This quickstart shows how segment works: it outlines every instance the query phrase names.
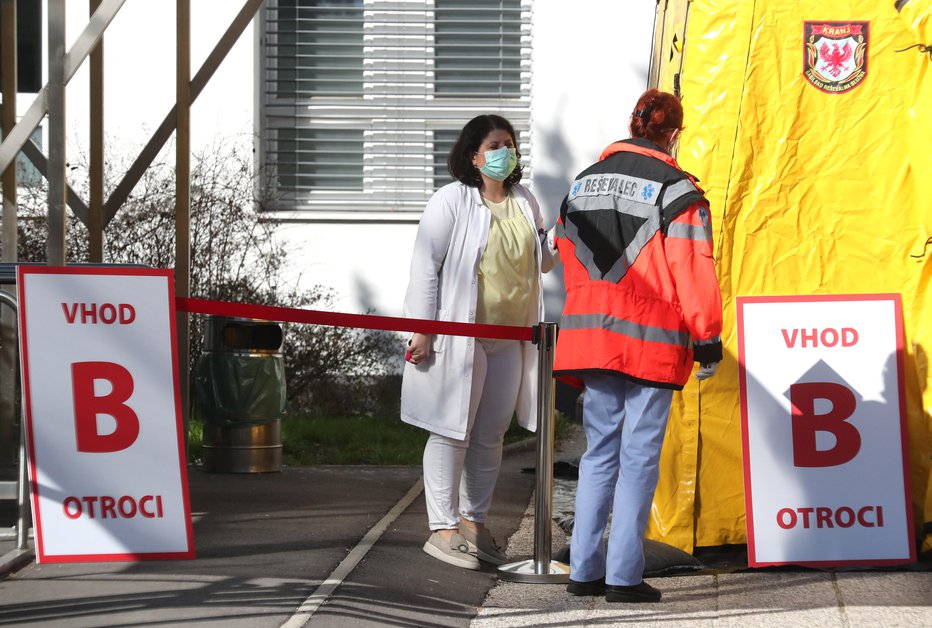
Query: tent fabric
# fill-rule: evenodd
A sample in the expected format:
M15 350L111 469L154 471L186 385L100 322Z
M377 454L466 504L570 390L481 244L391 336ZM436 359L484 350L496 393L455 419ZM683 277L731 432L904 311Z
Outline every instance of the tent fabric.
M898 13L891 2L846 1L765 3L736 0L672 0L659 11L655 44L658 88L680 91L685 111L685 127L677 157L682 167L699 178L711 203L717 262L725 312L725 357L715 378L699 383L694 378L674 400L647 537L684 549L747 542L744 498L735 305L736 296L901 293L903 299L909 464L916 526L932 521L930 466L932 454L932 375L928 365L932 347L932 210L932 163L929 156L932 62L915 49L897 52L918 42L929 44L930 0L911 0ZM866 73L843 91L825 91L805 77L806 39L804 29L806 22L866 23ZM846 50L838 50L839 68Z
M908 55L906 61L917 66L914 96L908 110L908 151L911 176L919 202L928 205L928 199L932 199L932 153L929 146L932 135L932 26L932 0L909 0L899 8L900 17L912 39L901 54ZM912 302L912 320L926 322L913 330L913 346L916 363L915 391L920 395L928 432L932 434L932 375L929 367L930 359L929 350L932 345L932 275L932 229L929 218L932 210L926 209L924 226L926 239L920 250L911 255L921 270L915 298ZM925 534L922 550L926 552L932 551L932 470L929 470L923 504ZM930 451L919 448L914 455L921 456Z

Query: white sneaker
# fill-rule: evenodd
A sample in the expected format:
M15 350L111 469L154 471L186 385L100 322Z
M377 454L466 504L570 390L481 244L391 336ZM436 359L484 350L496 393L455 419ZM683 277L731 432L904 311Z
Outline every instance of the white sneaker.
M507 558L504 552L498 545L487 528L482 527L478 533L474 532L468 527L464 525L460 529L461 534L470 545L471 550L475 552L479 560L495 565L501 565L507 563Z
M467 569L479 570L481 566L476 556L471 553L469 544L462 534L456 532L448 542L438 532L433 532L423 547L426 553L446 563Z

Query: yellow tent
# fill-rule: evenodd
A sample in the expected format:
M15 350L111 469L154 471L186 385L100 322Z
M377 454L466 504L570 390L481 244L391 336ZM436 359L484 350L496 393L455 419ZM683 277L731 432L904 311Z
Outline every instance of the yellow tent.
M658 11L651 82L661 89L681 94L686 124L677 159L686 170L698 176L712 204L717 263L725 310L725 358L716 377L699 385L694 379L674 401L648 537L684 549L746 542L735 310L735 296L888 293L903 295L909 460L915 524L932 532L932 373L929 368L932 343L932 172L929 142L932 137L932 55L914 44L932 45L932 0L888 0L750 2L743 0L666 0ZM862 45L850 51L861 69L833 82L831 67L812 72L814 34L845 28Z

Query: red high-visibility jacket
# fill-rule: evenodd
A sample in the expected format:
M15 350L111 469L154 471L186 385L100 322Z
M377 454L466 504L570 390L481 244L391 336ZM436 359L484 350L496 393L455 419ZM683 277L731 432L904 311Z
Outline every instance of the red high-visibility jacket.
M722 300L714 266L710 206L694 179L682 170L672 157L647 140L633 139L614 143L605 149L599 161L578 175L563 203L554 242L563 262L566 299L555 353L554 376L580 387L580 377L588 372L611 371L643 384L680 390L689 378L694 360L703 363L721 361Z

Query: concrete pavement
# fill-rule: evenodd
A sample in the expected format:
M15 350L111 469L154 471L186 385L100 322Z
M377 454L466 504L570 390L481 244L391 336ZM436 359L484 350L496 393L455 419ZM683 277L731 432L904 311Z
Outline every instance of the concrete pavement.
M609 604L602 598L583 598L566 595L563 585L530 585L498 580L483 602L469 628L629 626L744 628L826 627L932 627L932 563L905 570L869 570L837 572L784 568L753 571L709 568L691 575L649 578L648 582L664 592L661 603L641 605ZM529 510L520 528L509 540L508 552L519 555L533 553L533 512ZM554 548L565 540L560 529L554 525Z
M428 535L423 494L419 491L421 467L286 467L280 474L211 474L189 468L189 490L194 521L196 560L119 563L25 564L0 580L0 626L70 627L211 625L241 627L312 626L468 626L496 578L495 570L469 571L452 568L420 550ZM524 447L507 455L498 489L493 533L505 540L518 528L532 492L534 476L520 471L534 462L533 447ZM0 556L13 549L13 540L0 540Z
M568 597L562 585L500 582L492 568L477 572L454 569L424 554L420 548L427 536L419 467L286 467L282 473L249 475L208 474L192 467L189 478L197 558L192 561L19 565L0 580L0 626L174 626L178 625L255 626L441 626L487 628L503 626L702 626L932 626L932 566L923 563L912 570L870 570L831 572L797 569L745 570L719 564L687 576L654 578L649 581L664 592L664 601L654 605L609 605L603 599ZM507 453L493 508L492 531L516 561L533 556L533 475L521 471L535 464L533 447L518 447ZM578 436L559 443L555 460L576 460L580 446ZM553 524L553 550L558 551L566 540L561 528ZM7 555L14 542L0 539L0 556ZM7 527L8 510L0 510L1 524Z

